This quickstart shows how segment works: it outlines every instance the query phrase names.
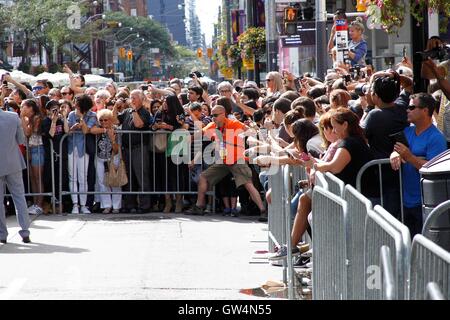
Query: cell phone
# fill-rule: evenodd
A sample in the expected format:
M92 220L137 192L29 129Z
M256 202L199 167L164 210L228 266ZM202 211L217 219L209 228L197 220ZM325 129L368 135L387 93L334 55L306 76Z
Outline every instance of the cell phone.
M393 140L394 143L399 142L403 144L407 147L409 148L409 144L407 139L403 131L402 131L395 133L388 136Z
M302 87L301 85L300 78L296 78L295 80L294 78L294 84L297 91L300 91Z
M300 156L300 159L304 161L309 161L310 159L309 155L307 153L303 152L302 152Z
M143 91L147 91L149 86L147 85L142 85L141 88Z
M404 46L402 50L402 54L403 58L406 58L406 46Z

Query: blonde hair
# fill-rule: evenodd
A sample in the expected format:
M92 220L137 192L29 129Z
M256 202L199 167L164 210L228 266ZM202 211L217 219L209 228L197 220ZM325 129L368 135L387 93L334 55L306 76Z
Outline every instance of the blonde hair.
M112 119L113 117L113 112L111 110L107 109L102 109L98 111L97 112L97 119L100 120L100 119L105 117L110 118Z
M276 71L272 71L267 74L267 78L272 80L275 84L275 87L274 92L279 92L283 93L285 90L283 84L283 82L282 77L280 73Z
M363 33L364 33L365 29L362 18L357 16L355 20L351 22L349 27L354 27L358 29Z

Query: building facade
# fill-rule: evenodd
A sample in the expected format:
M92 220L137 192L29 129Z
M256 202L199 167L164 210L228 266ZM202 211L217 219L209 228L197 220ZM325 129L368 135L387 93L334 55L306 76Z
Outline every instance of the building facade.
M169 33L172 35L172 40L176 42L180 45L187 46L186 31L185 0L147 0L148 15L153 19L157 21L167 28Z

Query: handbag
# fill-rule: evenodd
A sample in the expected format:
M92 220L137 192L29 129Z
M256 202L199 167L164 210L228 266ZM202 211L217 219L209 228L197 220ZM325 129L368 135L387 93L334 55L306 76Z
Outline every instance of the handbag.
M128 182L128 177L127 177L125 164L123 160L122 155L121 149L119 149L120 162L118 167L116 168L114 164L114 158L112 155L109 164L109 169L107 173L105 175L105 184L110 187L121 187L127 184Z
M150 150L157 153L162 153L166 151L167 147L167 134L165 133L155 133L154 132L152 142L153 140L153 148Z

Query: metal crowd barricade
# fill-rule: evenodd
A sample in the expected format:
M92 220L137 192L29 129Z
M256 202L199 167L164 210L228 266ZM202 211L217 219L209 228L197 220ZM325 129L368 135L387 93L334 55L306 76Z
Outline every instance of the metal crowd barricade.
M357 175L356 182L356 189L360 192L362 192L362 176L370 167L374 166L378 166L380 193L381 206L384 206L383 188L382 173L382 168L381 170L382 165L390 165L390 159L376 159L378 160L373 160L369 162L362 166ZM401 165L399 170L400 192L400 203L401 217L401 221L404 222L403 197L402 173Z
M340 197L343 197L345 185L345 183L330 172L325 172L324 177L328 184L329 191L334 194Z
M383 300L394 300L396 288L394 277L394 273L392 265L390 250L388 246L383 245L380 250L381 271L383 291Z
M364 231L365 221L369 210L373 209L370 201L350 185L346 185L344 191L344 199L347 203L347 218L348 228L347 257L349 261L348 268L348 277L347 281L348 285L348 299L353 300L358 300L363 299L366 281L365 274L366 273L364 265L364 239L365 235Z
M294 271L292 261L292 251L289 249L292 247L291 236L291 216L290 212L292 195L294 191L293 185L294 181L292 174L292 167L285 165L282 168L284 187L283 193L284 215L286 235L287 258L287 275L283 277L287 279L288 291L288 298L293 300L294 296ZM283 269L286 270L286 268ZM285 271L282 272L285 273Z
M314 251L313 258L313 299L317 300L330 299L338 299L342 300L347 299L347 243L348 225L346 220L347 212L347 205L344 200L321 187L316 184L313 191L312 204L314 237L313 242Z
M284 214L283 197L284 177L282 173L282 166L279 166L279 171L275 174L268 175L269 187L271 190L271 202L268 206L268 210L269 244L269 251L274 253L275 247L278 247L282 244L286 243L286 234Z
M50 163L51 173L45 172L45 162L43 165L44 169L43 176L39 176L38 179L43 181L41 182L44 186L44 190L41 190L41 192L33 192L31 184L32 174L31 162L29 150L28 140L26 141L26 145L25 161L27 168L25 169L26 175L26 185L25 183L26 190L25 197L44 196L48 196L51 198L52 212L54 213L56 212L55 203L55 192L54 157L54 148L53 141L49 139L50 155ZM51 179L51 192L45 192L45 180ZM12 194L5 194L5 197L10 197Z
M366 277L365 296L365 300L379 300L383 299L383 292L380 279L379 280L381 264L380 255L381 247L386 246L390 249L395 281L395 292L392 298L402 300L408 298L409 258L410 254L409 231L406 226L397 220L389 213L380 206L376 206L374 210L369 210L366 220L365 227L365 248L364 252L365 256L365 273Z
M429 298L431 300L445 300L440 288L439 287L435 282L429 282L427 286L427 298Z
M93 195L97 196L106 194L111 195L137 195L141 196L148 195L197 195L197 190L192 189L192 175L187 166L187 162L182 160L181 164L186 166L183 168L177 164L174 172L173 167L169 168L169 164L172 159L167 156L165 152L159 152L159 157L154 146L150 139L149 145L145 145L143 137L147 134L151 140L156 134L166 134L168 140L172 132L166 131L161 132L145 131L134 131L116 130L116 134L127 135L128 146L132 146L132 135L140 136L140 142L138 147L129 148L123 148L123 137L121 146L123 156L129 158L127 172L129 182L128 186L130 191L125 191L122 186L121 191L109 191L105 192L95 191L76 192L68 190L63 190L62 180L62 172L69 169L63 167L63 162L60 163L59 172L60 179L59 184L59 200L62 204L62 197L68 195ZM146 190L139 189L135 191L134 180L140 178L141 184L147 176L143 172L147 171L152 178ZM142 163L140 172L134 172L133 166L132 155ZM60 149L67 141L68 137L75 133L70 133L63 136L60 142ZM176 176L176 186L169 187L169 177ZM157 186L157 179L160 175L164 175L162 186ZM163 172L159 172L156 166L158 163L164 166ZM191 149L188 147L186 156L190 161L191 157ZM180 179L184 179L185 188L180 187ZM97 139L95 145L95 164L97 157ZM185 130L180 134L185 134L187 138L191 132ZM86 157L86 136L84 136L85 153L82 157ZM205 194L215 196L214 191L209 191ZM156 161L158 156L162 162ZM62 206L60 206L60 211L62 214ZM140 152L136 157L135 152ZM129 175L134 174L134 179ZM215 209L213 200L213 210ZM144 161L146 158L148 162Z
M325 178L323 173L318 171L316 171L315 174L315 186L319 186L326 190L329 190L329 186L327 181Z
M415 236L413 240L410 264L411 269L410 274L410 293L409 295L411 300L422 300L426 299L427 295L432 299L450 299L450 253L432 241L420 234Z

